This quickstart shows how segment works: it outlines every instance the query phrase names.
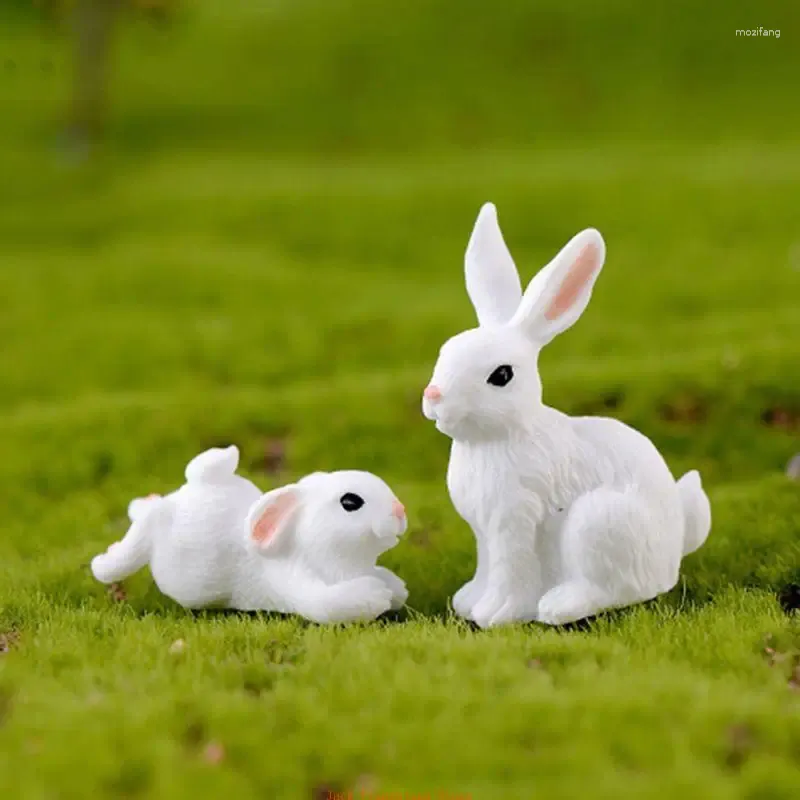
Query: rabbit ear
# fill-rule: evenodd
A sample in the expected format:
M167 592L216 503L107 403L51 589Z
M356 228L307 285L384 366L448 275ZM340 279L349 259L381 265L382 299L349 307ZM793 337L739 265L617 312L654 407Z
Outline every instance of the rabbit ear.
M540 345L545 345L557 335L572 326L582 314L589 302L594 284L604 264L606 248L601 234L595 229L586 229L573 237L550 263L539 272L529 284L519 308L509 324L520 327L528 338Z
M465 258L465 271L467 291L481 326L502 325L509 321L517 309L522 298L522 290L518 271L503 238L498 222L496 207L491 203L485 203L480 210L467 247Z
M279 546L294 526L300 503L299 493L295 484L277 489L263 495L251 508L248 514L246 522L246 534L250 541L262 552L267 552Z

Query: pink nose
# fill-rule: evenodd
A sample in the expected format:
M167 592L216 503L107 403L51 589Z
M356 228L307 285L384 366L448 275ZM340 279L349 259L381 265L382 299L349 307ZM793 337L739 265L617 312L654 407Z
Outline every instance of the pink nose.
M424 389L423 396L429 400L435 402L440 400L442 396L441 390L436 386L431 384Z
M403 505L398 500L394 500L392 506L392 515L398 519L401 520L405 518L405 509Z

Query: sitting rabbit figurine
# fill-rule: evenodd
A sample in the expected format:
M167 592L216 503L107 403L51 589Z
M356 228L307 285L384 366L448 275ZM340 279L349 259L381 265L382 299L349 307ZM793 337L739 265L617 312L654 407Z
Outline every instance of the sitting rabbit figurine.
M119 581L148 564L159 590L186 608L223 607L245 610L267 610L298 614L315 622L326 623L372 619L405 603L407 593L404 582L387 569L375 565L379 555L395 546L408 525L403 507L383 480L369 473L354 471L311 474L298 482L264 494L248 480L236 474L239 458L237 447L213 448L192 459L185 471L186 483L173 494L136 499L127 508L132 523L125 537L92 560L92 574L104 584Z
M465 256L466 288L480 326L452 337L442 348L422 400L423 414L453 441L446 483L455 509L472 528L478 544L476 575L452 598L455 612L483 627L531 619L555 626L589 617L604 610L645 601L675 587L682 558L704 544L711 526L711 509L697 471L690 471L677 482L651 440L614 418L570 417L543 404L537 361L540 349L573 324L585 309L605 259L605 244L598 230L588 229L576 235L531 282L523 295L518 273L500 230L494 205L485 203L479 213Z

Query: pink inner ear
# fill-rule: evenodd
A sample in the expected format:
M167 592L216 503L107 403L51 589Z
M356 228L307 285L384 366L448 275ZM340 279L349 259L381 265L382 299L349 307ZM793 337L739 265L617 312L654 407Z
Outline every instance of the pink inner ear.
M296 506L296 498L292 492L279 495L263 512L253 528L253 540L262 545L268 544L275 534L279 526L288 513Z
M591 278L597 265L598 249L595 245L590 243L584 247L573 264L555 296L545 312L545 318L550 321L554 321L572 307L582 290Z

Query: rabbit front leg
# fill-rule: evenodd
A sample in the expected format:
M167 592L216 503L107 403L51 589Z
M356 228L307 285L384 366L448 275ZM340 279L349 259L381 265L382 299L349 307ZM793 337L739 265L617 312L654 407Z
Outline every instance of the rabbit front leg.
M473 608L480 600L485 590L489 559L486 544L479 532L475 531L477 558L476 570L472 579L462 586L454 595L452 601L453 609L458 616L467 619L472 619Z
M375 572L376 576L385 583L392 593L391 610L398 610L404 606L409 594L404 581L388 569L380 566L375 566Z
M481 598L473 608L472 619L481 629L507 623L536 620L539 602L543 593L540 564L536 547L539 526L523 514L514 514L505 519L498 519L496 525L485 533L488 564L485 589Z
M285 577L276 588L284 600L283 605L286 611L298 614L310 620L321 624L372 620L392 608L393 592L382 577L372 574L334 584L327 584L312 575L298 575L294 573Z

